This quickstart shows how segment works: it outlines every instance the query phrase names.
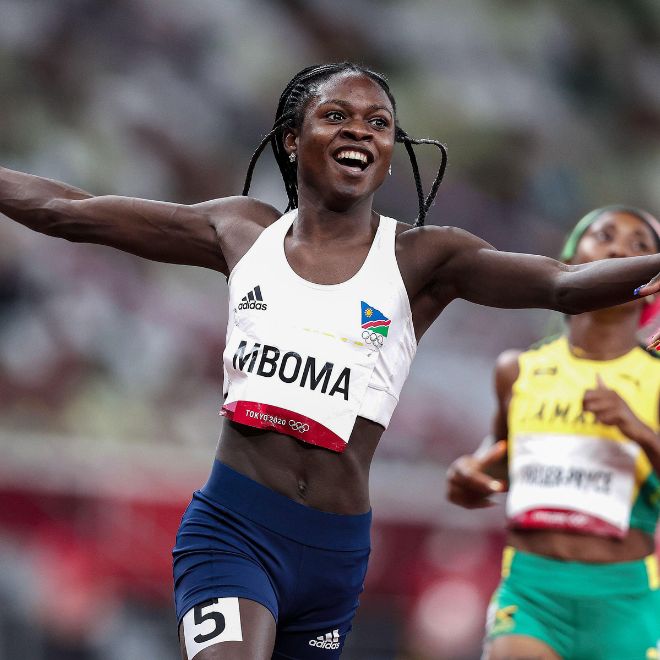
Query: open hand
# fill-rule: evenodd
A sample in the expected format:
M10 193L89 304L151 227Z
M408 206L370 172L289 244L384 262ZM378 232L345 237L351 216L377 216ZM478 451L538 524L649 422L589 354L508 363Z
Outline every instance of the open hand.
M453 503L468 509L484 508L492 506L496 503L489 499L494 493L506 492L508 488L507 481L494 479L486 473L488 468L497 464L506 457L507 445L505 439L497 442L478 458L473 454L461 456L450 465L447 474L447 498Z

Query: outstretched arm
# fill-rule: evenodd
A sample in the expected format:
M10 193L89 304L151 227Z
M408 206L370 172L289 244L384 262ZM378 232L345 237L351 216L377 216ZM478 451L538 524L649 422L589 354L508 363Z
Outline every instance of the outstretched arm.
M573 314L616 305L634 299L635 289L648 283L638 291L638 295L647 295L660 291L660 254L645 256L602 260L581 265L567 265L547 257L497 251L493 246L463 230L446 227L426 227L404 233L401 238L408 246L405 251L403 270L407 254L414 255L418 264L416 289L432 288L440 310L454 298L462 298L484 305L506 308L545 308Z
M229 274L221 237L245 219L247 206L260 203L244 198L227 198L189 206L179 204L113 196L95 196L66 184L0 167L0 212L35 231L71 241L103 244L153 260L174 263L201 266Z

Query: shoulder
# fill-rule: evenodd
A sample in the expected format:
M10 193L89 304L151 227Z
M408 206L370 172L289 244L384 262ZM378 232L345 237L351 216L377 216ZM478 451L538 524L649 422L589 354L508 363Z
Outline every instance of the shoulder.
M518 350L510 349L501 353L496 360L494 372L497 391L509 389L518 378L520 371L519 360L524 351Z
M209 222L219 230L225 230L235 223L248 223L264 228L276 221L282 215L280 211L271 205L256 199L244 196L232 196L207 201L192 206L197 210L205 214Z
M647 360L651 364L655 365L660 366L660 351L646 347L645 345L640 344L639 349L639 353L643 360Z
M435 269L439 267L451 265L469 266L472 257L476 257L480 250L496 251L494 247L482 239L460 228L449 226L428 226L416 227L399 222L397 226L396 241L397 256L403 261L407 259L414 261L421 270L427 267Z
M279 219L282 215L276 208L258 200L242 196L237 196L208 201L195 206L203 213L206 221L214 229L217 240L225 259L228 273L232 271L234 267L255 242L264 229Z
M498 358L496 369L496 378L499 377L504 384L508 382L512 385L522 374L528 373L530 369L537 370L548 370L548 372L555 372L557 363L565 359L564 343L566 338L561 334L544 337L525 350L506 350Z
M523 351L517 350L506 350L498 356L495 364L494 375L494 380L495 392L498 404L498 415L501 415L500 422L496 422L496 425L506 418L507 410L513 394L513 386L519 376L519 365L518 360ZM506 436L506 431L501 429L496 433L502 433Z
M660 385L660 352L640 344L631 354L631 360L627 363L631 372L635 372L640 379Z
M514 359L512 354L515 354L515 359L519 370L527 364L532 363L536 364L563 359L565 338L561 332L557 334L549 335L537 341L524 350L506 351L500 355L500 359L505 363Z
M428 247L434 250L442 248L450 252L463 248L467 248L471 246L481 247L485 246L492 247L471 233L459 228L450 226L439 226L431 225L418 227L402 222L397 222L396 234L397 238L397 245L404 249Z
M413 296L424 287L439 278L442 272L444 285L450 285L452 281L450 273L455 271L462 272L470 266L472 255L476 255L476 251L483 248L494 249L489 244L475 236L459 228L447 226L428 226L416 227L398 222L396 238L396 255L404 280ZM447 292L439 297L449 300L454 296L453 292Z

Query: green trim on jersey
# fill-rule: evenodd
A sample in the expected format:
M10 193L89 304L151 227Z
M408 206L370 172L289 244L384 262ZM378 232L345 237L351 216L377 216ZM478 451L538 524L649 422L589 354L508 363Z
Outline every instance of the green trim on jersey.
M654 470L649 475L640 488L639 493L632 508L630 518L630 527L638 528L651 535L655 534L660 506L660 479Z

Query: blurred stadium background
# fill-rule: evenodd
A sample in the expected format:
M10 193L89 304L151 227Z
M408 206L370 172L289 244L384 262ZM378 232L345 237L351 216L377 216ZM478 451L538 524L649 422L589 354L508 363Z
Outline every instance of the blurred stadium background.
M0 0L0 164L59 179L99 194L112 193L189 202L240 193L248 157L270 125L281 89L298 69L318 61L352 59L386 72L396 95L401 123L412 135L438 137L449 146L450 164L430 221L470 229L502 249L556 255L566 231L587 209L622 201L660 212L660 4L655 0L497 0L398 1L249 0ZM191 268L154 264L101 247L75 245L31 233L3 218L0 222L0 660L176 660L178 653L171 595L170 551L178 521L190 495L207 477L218 432L227 285L216 275ZM475 447L487 431L493 406L491 375L494 358L504 348L529 346L555 322L543 311L504 312L455 302L423 341L392 426L385 435L373 469L374 549L362 606L344 655L349 660L471 660L478 657L486 604L496 582L502 536L502 510L468 513L444 502L444 471L454 457ZM410 220L416 213L414 184L403 148L377 201L379 211ZM258 168L252 193L283 208L284 195L272 159L264 158ZM429 179L436 165L437 151L431 148L417 152Z

